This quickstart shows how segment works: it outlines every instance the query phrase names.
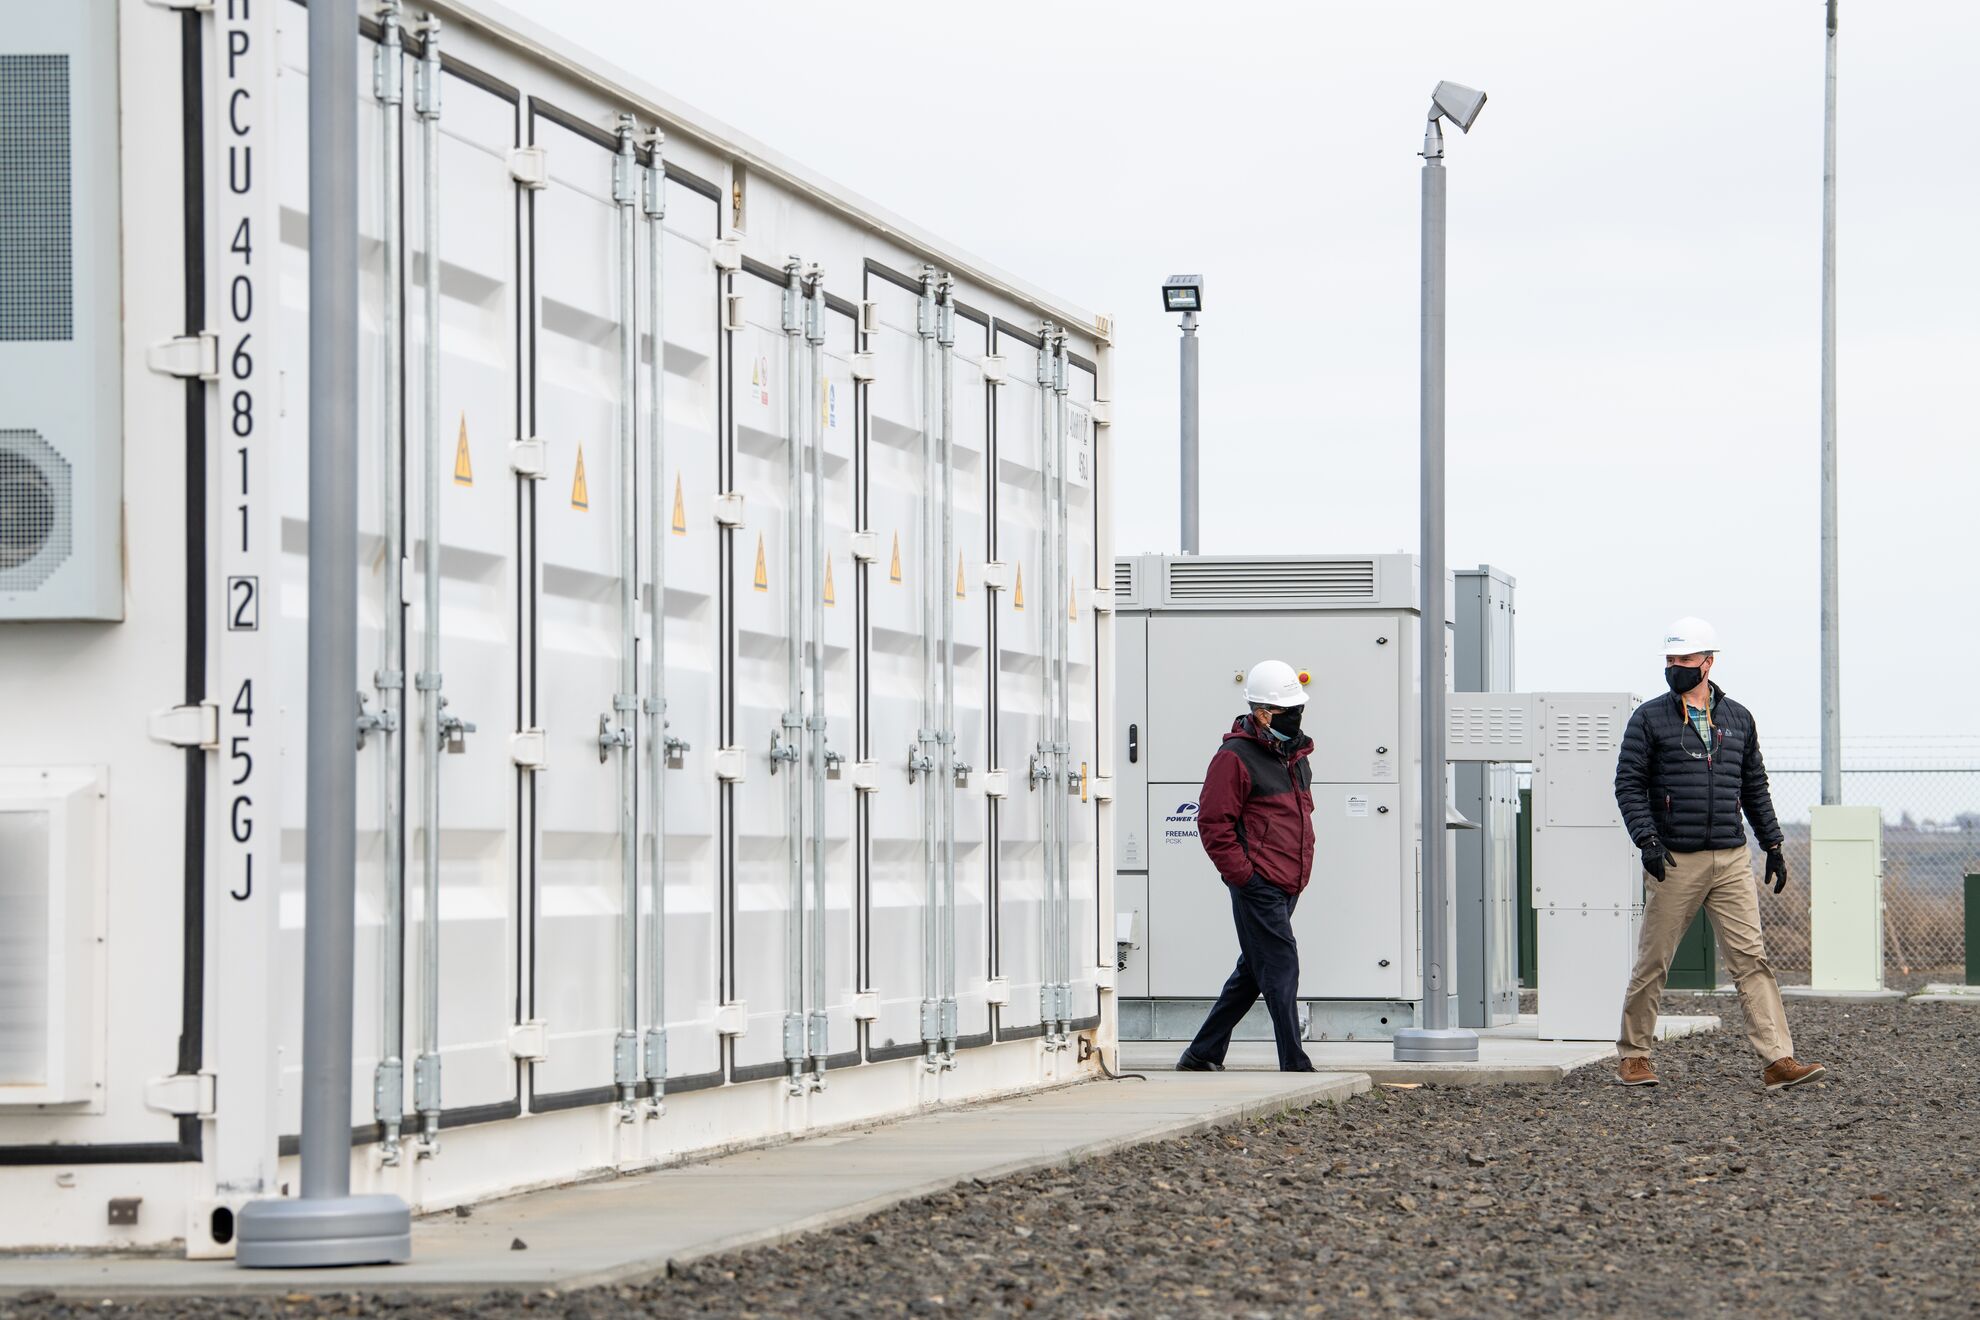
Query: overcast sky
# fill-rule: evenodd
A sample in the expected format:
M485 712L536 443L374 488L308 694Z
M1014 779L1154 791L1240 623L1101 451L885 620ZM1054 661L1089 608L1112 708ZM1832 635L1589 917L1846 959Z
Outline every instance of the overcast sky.
M1726 645L1718 675L1784 752L1818 732L1819 271L1823 0L1240 3L1127 0L980 5L779 0L508 0L509 5L978 256L1116 320L1117 550L1176 549L1176 336L1156 297L1165 272L1203 271L1203 548L1207 553L1396 551L1417 544L1418 149L1429 90L1442 77L1484 88L1492 99L1468 138L1449 133L1449 543L1452 564L1499 564L1518 578L1520 687L1661 690L1660 630L1680 613L1712 619ZM1845 729L1851 743L1950 736L1980 747L1979 436L1970 397L1980 374L1980 215L1972 92L1980 59L1980 7L1967 0L1843 0L1840 113L1840 403Z

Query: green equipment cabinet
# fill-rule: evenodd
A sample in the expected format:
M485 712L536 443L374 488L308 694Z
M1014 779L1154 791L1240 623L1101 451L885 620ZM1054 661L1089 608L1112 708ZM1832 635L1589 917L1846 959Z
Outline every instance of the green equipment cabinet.
M1518 935L1519 984L1525 989L1537 989L1537 939L1532 893L1533 886L1531 848L1532 791L1530 787L1519 790L1519 819L1517 837ZM1718 983L1716 936L1702 909L1691 925L1674 956L1667 983L1668 988L1682 990L1714 990ZM1980 936L1974 929L1980 902L1974 895L1980 886L1980 877L1968 877L1968 901L1967 908L1969 963L1980 957ZM1975 972L1969 971L1970 983Z

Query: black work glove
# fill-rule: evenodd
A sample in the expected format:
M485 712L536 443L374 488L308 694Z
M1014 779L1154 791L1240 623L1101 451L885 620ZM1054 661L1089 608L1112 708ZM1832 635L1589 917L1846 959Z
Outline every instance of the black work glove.
M1770 880L1773 886L1773 892L1778 895L1784 890L1788 880L1788 869L1781 846L1777 845L1767 850L1764 877L1762 881L1763 888Z
M1657 882L1662 883L1666 877L1666 865L1675 863L1675 858L1659 840L1654 837L1641 852L1643 869Z

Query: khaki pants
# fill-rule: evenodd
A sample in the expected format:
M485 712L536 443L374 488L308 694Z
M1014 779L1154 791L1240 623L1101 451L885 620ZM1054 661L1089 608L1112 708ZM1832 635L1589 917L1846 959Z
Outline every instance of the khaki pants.
M1672 957L1702 904L1712 923L1726 967L1736 983L1746 1019L1749 1042L1764 1064L1792 1055L1793 1048L1778 983L1765 954L1760 927L1756 884L1747 847L1676 854L1663 883L1645 875L1646 904L1636 962L1626 996L1618 1045L1621 1057L1648 1057L1654 1040L1658 1005Z

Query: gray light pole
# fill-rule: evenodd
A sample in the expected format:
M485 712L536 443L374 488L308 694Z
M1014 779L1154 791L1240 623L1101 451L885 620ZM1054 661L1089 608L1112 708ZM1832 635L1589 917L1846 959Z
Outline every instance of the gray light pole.
M1448 812L1446 733L1444 419L1446 181L1440 120L1447 116L1466 133L1485 102L1485 93L1442 81L1434 89L1423 148L1420 325L1421 542L1420 583L1421 863L1422 1026L1399 1029L1393 1037L1393 1059L1408 1062L1474 1062L1479 1055L1476 1031L1450 1025L1449 1000L1454 983L1446 910L1450 901L1445 828Z
M1175 275L1165 281L1163 288L1165 310L1181 313L1180 380L1180 497L1181 553L1194 556L1200 552L1199 492L1200 486L1199 437L1199 394L1197 316L1202 307L1203 281L1201 275Z
M318 3L308 10L309 442L308 631L304 982L300 1198L250 1201L238 1217L237 1263L249 1267L322 1266L398 1262L410 1259L409 1207L397 1196L349 1194L353 1017L356 757L358 332L357 327L357 9L350 3Z
M1842 803L1839 659L1839 624L1836 387L1836 200L1837 0L1827 0L1822 252L1820 617L1821 639L1820 713L1821 803Z

